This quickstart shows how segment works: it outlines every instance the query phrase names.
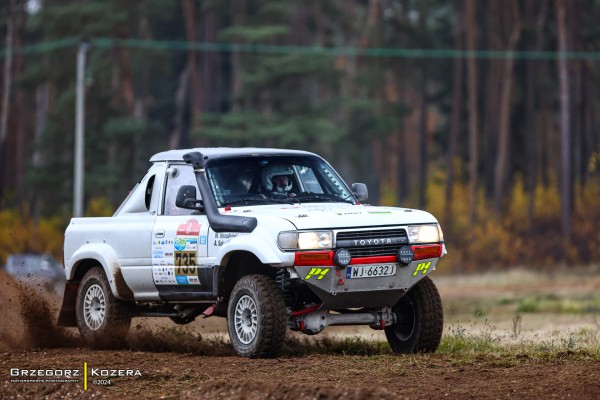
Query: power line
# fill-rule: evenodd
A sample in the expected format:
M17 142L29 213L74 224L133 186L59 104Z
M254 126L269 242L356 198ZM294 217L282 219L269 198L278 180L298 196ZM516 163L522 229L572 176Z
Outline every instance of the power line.
M191 49L202 52L244 53L269 55L274 54L282 55L287 54L313 56L343 56L376 58L435 59L473 58L478 59L507 59L511 58L519 60L554 60L558 59L595 61L600 59L600 52L573 52L541 51L492 51L488 50L462 51L451 49L426 49L390 48L330 47L231 43L195 42L135 39L97 38L93 38L88 41L93 47L102 48L125 47L136 49L144 49L162 51L187 51ZM80 38L73 37L35 44L13 49L13 53L28 54L39 54L67 48L74 48L81 42ZM0 53L0 59L7 54L4 48Z
M81 41L81 38L66 38L48 42L44 42L25 46L18 48L13 48L13 54L30 54L47 53L56 50L67 48L76 48ZM7 53L6 49L2 49L0 52L0 58L5 57Z

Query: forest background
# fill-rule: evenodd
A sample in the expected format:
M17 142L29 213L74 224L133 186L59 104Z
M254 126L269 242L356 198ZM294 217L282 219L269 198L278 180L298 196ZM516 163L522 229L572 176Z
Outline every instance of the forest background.
M76 54L81 41L87 42L85 142L85 213L89 216L110 215L148 168L148 157L161 150L201 146L264 146L302 149L316 152L330 161L347 182L367 182L372 204L425 208L441 221L449 253L440 270L463 272L524 266L542 269L600 262L600 93L597 88L600 77L600 0L327 0L138 0L6 0L0 7L0 65L0 266L12 252L49 252L61 259L63 233L73 209Z

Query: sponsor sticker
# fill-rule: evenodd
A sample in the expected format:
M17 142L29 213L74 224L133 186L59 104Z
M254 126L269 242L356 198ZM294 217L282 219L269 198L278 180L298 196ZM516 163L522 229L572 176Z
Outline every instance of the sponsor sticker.
M186 246L186 240L183 238L176 238L174 242L174 249L180 251L185 250Z
M156 285L201 285L201 282L199 278L199 267L195 266L153 266L153 280Z
M201 224L195 219L190 219L184 224L179 225L178 229L177 230L177 235L191 235L198 236L200 232L201 226Z
M314 277L317 280L322 280L328 273L330 269L331 268L327 268L313 267L310 271L304 278L305 280L309 280Z
M420 271L423 275L427 274L428 271L430 266L431 266L431 261L427 262L419 263L416 268L413 274L413 276L416 276Z

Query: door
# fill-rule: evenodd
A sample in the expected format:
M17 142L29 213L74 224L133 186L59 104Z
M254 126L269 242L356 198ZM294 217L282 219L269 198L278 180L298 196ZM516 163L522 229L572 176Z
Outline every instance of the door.
M117 253L123 277L126 283L133 293L136 300L158 300L158 294L152 280L152 235L159 207L166 167L166 163L155 163L141 181L129 194L112 218L106 218L109 223L101 225L102 230L97 229L95 241L108 244Z
M175 199L179 188L184 185L192 185L197 187L196 179L192 167L185 164L171 164L167 170L167 178L163 206L155 221L152 238L152 264L153 280L161 299L170 301L179 300L183 301L208 300L216 297L215 270L213 265L209 265L207 257L207 237L209 229L208 219L205 214L198 211L179 208L175 205ZM201 198L197 189L198 199Z

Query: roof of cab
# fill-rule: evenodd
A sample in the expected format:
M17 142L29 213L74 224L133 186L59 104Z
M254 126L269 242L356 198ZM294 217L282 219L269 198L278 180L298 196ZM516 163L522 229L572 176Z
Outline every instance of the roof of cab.
M250 148L252 147L240 148L215 147L213 148L201 148L183 149L171 150L158 153L151 157L150 162L165 161L182 161L185 154L197 151L201 153L207 158L216 158L240 156L253 156L276 155L314 155L314 153L298 150L267 148Z

